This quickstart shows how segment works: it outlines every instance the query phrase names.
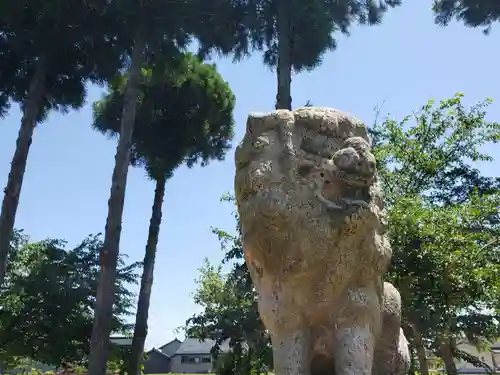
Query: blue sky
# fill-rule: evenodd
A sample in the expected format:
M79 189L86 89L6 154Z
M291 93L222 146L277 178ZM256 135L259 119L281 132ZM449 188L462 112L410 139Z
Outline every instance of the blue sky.
M309 100L315 105L333 107L352 112L370 125L374 120L374 107L385 101L382 112L400 118L418 108L430 98L443 99L462 91L466 94L465 101L469 104L491 97L497 99L489 109L489 120L500 120L500 75L497 69L500 58L500 30L494 27L491 36L484 36L479 29L468 29L457 23L442 29L434 25L429 1L407 1L406 5L387 14L382 25L375 27L354 28L350 37L339 37L338 50L326 55L322 66L312 72L293 77L292 95L294 107L301 106ZM65 115L53 114L37 128L29 157L16 224L36 240L48 237L64 238L74 245L89 234L103 231L107 212L107 205L116 143L91 130L91 103L100 97L101 89L93 87L89 90L88 103L81 111ZM233 150L223 162L214 163L205 168L180 168L168 183L164 205L164 216L158 250L150 315L147 347L159 346L176 336L174 330L181 325L198 309L192 299L198 269L206 256L211 262L218 262L222 256L218 241L211 233L210 226L233 230L234 224L230 206L219 202L220 195L233 189ZM276 86L274 74L261 63L261 55L256 55L236 65L229 60L216 60L218 70L230 84L237 98L235 144L242 138L247 112L273 110ZM128 254L133 261L142 259L151 209L154 186L141 169L130 169L123 221L121 252ZM20 112L15 108L8 117L0 122L0 184L5 185L20 121ZM493 175L493 166L488 166L484 172ZM500 152L492 150L499 157Z

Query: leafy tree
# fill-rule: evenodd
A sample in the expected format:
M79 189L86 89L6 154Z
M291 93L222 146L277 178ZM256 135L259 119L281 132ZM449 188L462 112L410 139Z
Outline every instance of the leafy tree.
M487 122L485 109L491 101L484 101L467 110L461 102L462 94L437 103L430 101L420 112L407 117L400 123L389 119L373 128L375 152L379 165L379 173L383 182L388 210L389 234L393 252L392 266L389 276L401 292L404 306L403 312L405 327L416 347L422 373L427 373L425 354L425 346L436 351L443 359L448 373L456 374L453 357L465 357L456 347L456 341L465 335L472 343L496 339L500 333L497 323L500 297L500 285L498 281L500 250L497 241L500 228L498 201L500 197L500 179L483 176L473 165L479 161L493 161L490 156L482 152L482 147L489 143L497 143L500 138L500 124Z
M0 5L0 115L11 101L19 103L22 110L22 119L15 150L7 183L4 193L0 218L0 285L4 281L9 244L11 238L30 146L35 126L39 122L43 121L52 109L63 113L83 106L86 91L85 87L86 81L101 83L121 67L120 51L115 47L115 40L110 33L116 21L106 10L105 2L98 0L78 0L70 3L63 1L3 0Z
M147 333L147 322L150 297L153 280L154 263L161 223L162 209L166 183L178 166L184 163L190 168L200 160L203 167L212 159L223 159L233 136L233 112L235 99L228 85L217 72L214 65L203 64L201 60L190 54L182 54L168 60L165 66L161 61L152 66L147 66L142 69L144 78L138 87L142 101L138 105L131 148L133 165L143 166L151 179L156 180L156 185L144 260L144 268L141 283L129 374L139 375L144 345ZM102 100L94 104L94 128L103 133L117 136L120 131L121 110L126 100L123 90L126 82L123 75L120 80L116 81Z
M215 267L206 261L200 271L200 275L197 281L198 287L194 297L195 302L203 308L203 312L195 315L186 322L187 332L190 337L197 337L201 339L210 338L216 341L215 354L217 356L219 347L223 342L228 341L235 354L224 358L219 369L218 373L222 374L228 371L233 374L260 374L263 367L272 367L272 356L269 338L259 315L256 294L248 270L244 262L240 224L236 210L234 214L237 222L237 234L233 235L218 229L213 229L214 234L218 236L225 255L223 263L232 265L230 272L226 274L222 272L222 266ZM234 204L234 198L227 194L221 200Z
M0 372L3 373L7 370L15 367L22 362L22 358L10 354L7 348L2 347L0 350ZM24 246L28 243L29 239L22 231L18 230L14 230L13 233L10 244L9 257L12 258L16 252L16 250ZM8 262L8 267L12 267L12 263ZM10 273L8 270L7 274L7 278Z
M200 275L197 281L198 287L194 297L196 303L205 310L201 313L194 316L187 321L187 331L189 336L203 339L210 338L216 340L216 346L213 353L218 362L218 374L252 374L259 375L264 367L272 365L272 356L270 342L260 318L257 306L256 298L251 281L241 265L236 266L227 275L222 272L221 266L216 267L206 262L200 270ZM219 357L219 346L228 339L234 355L226 355Z
M498 228L492 233L468 233L467 226L487 221L487 217L496 207L498 195L487 198L476 198L465 204L457 204L452 207L429 207L426 202L420 202L416 199L401 200L391 211L389 223L391 240L395 252L391 279L401 290L404 301L404 313L406 328L422 346L426 341L428 349L434 349L444 361L448 373L456 373L453 357L457 356L456 349L456 341L466 336L473 343L496 339L500 333L496 321L498 317L498 284L495 280L500 270L497 263L500 253L491 239L498 234ZM424 347L416 347L422 352ZM421 363L421 369L426 365Z
M379 2L359 0L351 1L325 0L247 0L235 2L235 9L227 15L227 20L223 21L224 30L227 35L234 35L235 40L227 39L226 43L233 46L236 60L248 54L251 49L262 51L265 65L276 69L277 75L277 86L276 109L291 109L291 80L292 72L298 73L305 70L311 70L319 65L325 52L337 48L334 33L340 32L348 35L350 26L354 23L373 25L380 23L383 13L390 7L401 5L401 0L383 0ZM214 32L218 32L221 28L217 28ZM212 47L209 43L204 45Z
M500 20L500 4L494 0L434 0L434 4L433 8L435 15L435 19L436 23L443 26L447 26L451 20L456 19L463 22L467 27L482 27L485 34L489 33L490 30L493 23Z
M10 358L17 357L28 357L43 363L59 366L66 363L79 364L84 363L89 353L90 337L93 319L99 267L99 252L103 245L98 236L89 236L73 249L66 249L65 240L52 239L31 243L25 238L20 246L13 249L5 282L0 295L0 346ZM127 289L128 284L137 282L137 273L138 263L126 264L121 256L116 282L117 298L113 311L113 331L122 332L131 328L124 319L130 314L133 307L133 295Z

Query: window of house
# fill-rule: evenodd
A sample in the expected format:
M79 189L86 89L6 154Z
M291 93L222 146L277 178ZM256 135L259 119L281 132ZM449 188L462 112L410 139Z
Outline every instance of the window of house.
M195 356L185 355L181 357L181 363L196 364L198 364L202 362L202 358L198 357L200 356Z
M202 359L202 363L211 363L211 358L209 357L203 357Z
M192 364L197 362L194 361L196 361L196 357L190 356L182 356L181 361L181 363L188 363Z
M500 350L495 350L497 349L493 350L492 351L492 358L494 367L498 370L500 370Z

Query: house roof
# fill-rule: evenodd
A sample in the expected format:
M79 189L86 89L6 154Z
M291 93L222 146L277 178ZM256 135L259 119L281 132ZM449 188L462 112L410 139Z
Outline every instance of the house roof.
M459 374L487 374L489 373L488 370L487 370L483 368L475 368L473 369L458 369L457 372ZM443 372L444 374L444 371Z
M500 350L500 342L497 342L493 344L491 346L492 351L493 350Z
M169 359L172 357L167 354L163 352L162 351L155 348L146 353L149 355L154 354L156 354L167 359Z
M174 355L199 354L210 354L212 349L215 344L214 340L207 339L202 341L196 338L186 338L182 343L179 348ZM228 341L221 345L221 351L226 352L230 350Z
M159 347L158 349L161 350L167 346L170 345L175 342L181 343L182 342L178 339L176 338L167 343Z
M132 344L133 338L129 337L121 336L117 336L113 337L110 337L110 342L116 345L121 346L131 346Z
M175 339L165 344L159 348L160 351L170 357L175 354L175 353L178 349L180 346L182 342L176 338Z

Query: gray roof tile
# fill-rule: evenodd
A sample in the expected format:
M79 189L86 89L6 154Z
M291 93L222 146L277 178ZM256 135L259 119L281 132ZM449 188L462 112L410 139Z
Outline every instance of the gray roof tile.
M210 354L212 349L216 341L208 339L200 342L200 340L196 338L186 338L182 343L179 348L175 353L175 355L198 354ZM221 351L225 352L229 351L229 342L226 342L221 345Z

